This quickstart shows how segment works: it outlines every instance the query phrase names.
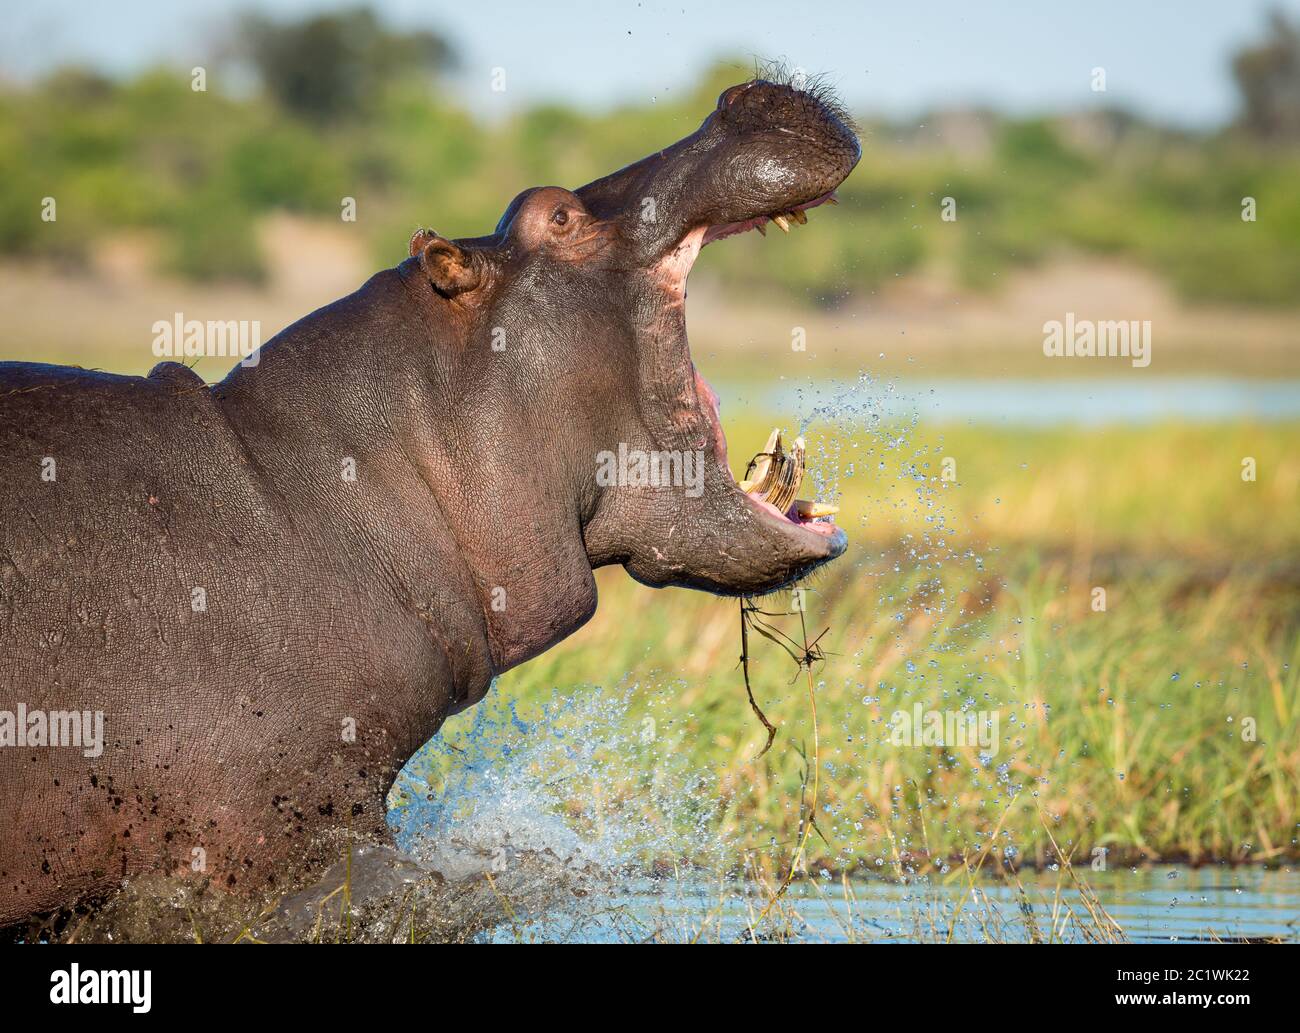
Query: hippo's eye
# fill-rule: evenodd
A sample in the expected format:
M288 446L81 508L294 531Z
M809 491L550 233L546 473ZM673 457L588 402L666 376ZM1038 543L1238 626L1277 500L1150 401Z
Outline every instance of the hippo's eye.
M552 222L561 226L567 224L569 217L567 210L561 207L556 209L552 217Z

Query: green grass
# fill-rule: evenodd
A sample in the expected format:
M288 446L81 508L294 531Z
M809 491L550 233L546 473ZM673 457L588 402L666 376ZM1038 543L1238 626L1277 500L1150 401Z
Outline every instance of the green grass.
M986 850L1016 863L1047 864L1057 859L1043 822L1063 852L1086 864L1104 847L1108 864L1153 860L1278 862L1300 856L1294 831L1300 815L1300 549L1300 426L1244 426L1023 433L977 429L912 432L899 447L887 432L825 439L837 466L850 552L811 582L807 617L811 635L827 627L825 663L816 666L821 772L817 827L808 850L811 870L924 870ZM756 697L779 731L773 751L758 759L764 732L748 708L740 675L738 603L689 592L647 590L614 569L600 571L601 609L590 624L560 646L499 680L494 696L526 720L560 699L633 691L619 728L605 730L618 762L602 765L599 778L555 783L559 810L582 823L613 811L682 823L682 855L723 843L737 860L748 851L769 874L787 863L796 835L812 734L806 690L791 659L764 639L753 645ZM891 714L919 703L940 712L969 706L999 715L998 752L985 764L976 749L894 745L887 727ZM674 818L657 809L647 788L667 773L700 775L709 788ZM734 465L741 465L771 423L727 424ZM448 721L442 739L464 747L473 712ZM958 482L938 480L944 456L957 458ZM1241 457L1257 458L1258 481L1241 481ZM1106 611L1091 608L1095 587L1106 589ZM789 593L764 601L767 609L788 609ZM798 616L776 620L797 638Z

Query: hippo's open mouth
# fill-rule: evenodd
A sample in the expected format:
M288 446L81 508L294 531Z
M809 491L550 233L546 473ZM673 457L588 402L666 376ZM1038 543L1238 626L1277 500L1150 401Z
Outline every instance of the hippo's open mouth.
M805 470L803 440L787 443L775 432L744 471L731 472L715 394L694 367L686 332L686 281L703 246L754 229L766 236L770 225L787 234L808 221L811 209L836 202L835 191L857 164L862 152L849 117L823 84L785 78L765 76L728 88L695 134L576 191L587 216L609 226L622 251L608 251L635 269L632 326L643 405L639 407L648 441L711 451L703 504L691 497L668 515L640 499L642 524L662 533L652 542L620 540L618 556L633 575L649 585L684 584L726 594L776 590L843 553L848 541L831 519L836 507L796 497ZM690 563L680 558L693 548Z
M730 469L727 441L721 425L719 396L696 369L695 373L697 394L713 430L715 451L730 486L767 519L779 522L786 527L833 540L841 550L845 535L832 519L839 507L824 503L795 497L803 479L805 446L802 437L796 439L789 451L784 447L779 430L773 430L764 448L752 460L743 479L737 482ZM687 260L679 265L682 274L681 293L685 296L685 280L700 249L709 243L752 230L766 235L765 226L771 222L787 234L792 225L807 224L806 211L824 204L839 204L832 189L808 201L795 204L780 210L734 222L694 228L679 246Z

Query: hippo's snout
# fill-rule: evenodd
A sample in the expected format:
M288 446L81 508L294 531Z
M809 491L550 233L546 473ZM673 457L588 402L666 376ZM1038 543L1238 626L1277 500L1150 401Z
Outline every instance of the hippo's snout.
M677 143L578 190L577 195L594 215L614 227L638 259L648 267L689 247L697 230L703 243L772 223L787 232L792 222L803 223L802 211L827 201L859 161L861 150L851 119L829 91L817 81L789 83L760 78L725 89L697 132Z
M860 146L850 117L828 91L818 88L805 89L761 79L728 88L719 97L716 115L732 131L739 134L788 133L800 139L814 151L804 159L815 165L820 157L827 175L835 178L825 189L831 189L845 178L860 158Z

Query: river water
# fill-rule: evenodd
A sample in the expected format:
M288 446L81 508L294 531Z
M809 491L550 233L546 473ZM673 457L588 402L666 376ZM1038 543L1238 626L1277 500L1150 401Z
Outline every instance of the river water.
M974 893L964 878L912 884L863 879L793 884L779 908L779 916L758 920L769 895L764 890L692 879L626 881L590 908L529 923L499 926L490 936L495 940L726 942L775 939L787 942L1156 942L1192 944L1223 941L1262 940L1300 942L1300 871L1282 869L1161 866L1105 872L1086 871L1080 874L1113 925L1095 907L1092 911L1062 872L1020 873L1020 885L976 879Z
M1146 424L1176 420L1203 423L1245 421L1265 422L1300 419L1300 379L1266 380L1222 377L1169 377L1137 375L1089 379L1039 380L1015 379L939 379L879 378L872 398L882 420L919 418L926 422L1032 427ZM806 413L823 400L842 398L854 392L854 381L829 379L811 382L789 382L780 386L733 383L718 386L729 406L757 405L768 411Z

